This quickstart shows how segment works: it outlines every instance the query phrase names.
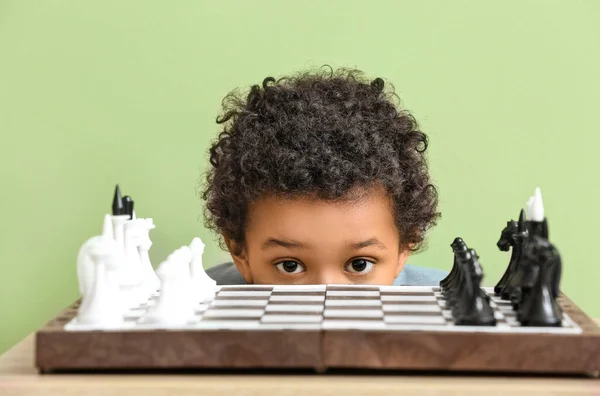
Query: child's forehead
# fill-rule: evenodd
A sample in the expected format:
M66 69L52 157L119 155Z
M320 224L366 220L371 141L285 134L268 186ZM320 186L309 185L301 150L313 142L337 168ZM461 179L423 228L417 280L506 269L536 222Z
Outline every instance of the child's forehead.
M348 251L350 246L374 241L364 246L395 248L399 239L399 234L391 204L386 203L387 196L382 194L374 194L368 198L358 201L337 201L310 199L306 198L286 199L279 197L269 197L255 203L248 215L248 220L245 230L245 238L249 248L273 252L283 251L286 249L301 250L306 254L316 254L323 258L328 257L333 260L333 255Z
M247 230L273 233L274 232L299 234L306 233L314 233L324 230L336 233L340 233L349 230L386 228L395 226L395 219L390 198L385 194L374 191L360 199L332 200L318 199L314 197L297 197L292 199L275 196L267 196L255 201L248 210Z

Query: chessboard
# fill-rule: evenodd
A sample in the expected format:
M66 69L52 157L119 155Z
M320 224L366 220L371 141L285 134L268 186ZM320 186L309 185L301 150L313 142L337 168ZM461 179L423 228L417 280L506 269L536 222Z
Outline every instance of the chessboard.
M510 303L495 296L492 288L482 288L489 300L496 322L493 326L457 326L440 287L410 286L336 285L243 285L239 286L218 286L214 297L203 300L194 307L194 314L184 325L164 325L144 322L145 313L160 299L156 292L146 301L128 310L122 323L112 328L97 328L77 322L79 301L49 322L36 336L36 365L43 372L67 370L214 369L311 369L322 372L332 369L352 369L543 373L597 373L600 369L600 328L562 293L557 299L563 313L560 327L527 327L520 324Z
M511 251L511 258L502 278L491 288L481 288L484 272L476 250L458 236L452 243L453 260L451 272L435 286L315 285L261 285L219 286L204 270L202 259L205 244L197 237L171 253L155 270L148 253L152 243L148 233L155 227L153 218L137 218L130 195L122 198L118 184L113 195L113 213L105 215L101 235L91 237L81 246L77 259L77 272L81 299L52 320L36 334L36 365L43 372L67 370L218 369L311 369L321 372L337 369L543 373L600 373L600 328L560 291L562 261L558 249L551 241L539 187L520 212L518 221L510 220L502 230L496 245L501 251Z

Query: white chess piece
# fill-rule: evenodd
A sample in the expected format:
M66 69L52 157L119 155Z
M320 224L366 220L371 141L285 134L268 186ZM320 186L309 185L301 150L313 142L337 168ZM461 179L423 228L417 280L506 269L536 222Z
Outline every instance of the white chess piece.
M123 310L121 302L119 298L119 286L118 282L116 261L111 259L117 255L113 247L106 250L106 246L99 246L91 252L95 265L95 279L93 287L86 297L79 309L77 320L78 324L93 325L99 327L113 327L118 325L123 322Z
M139 219L127 221L124 225L124 255L119 267L119 276L123 299L123 303L128 307L134 306L146 301L152 292L143 286L144 274L138 247L142 241L143 227L144 220Z
M526 220L530 220L531 218L531 209L534 199L534 198L532 195L528 200L525 206L525 210Z
M209 299L214 298L217 285L216 281L209 277L203 266L203 255L205 246L199 237L194 237L190 245L190 249L192 256L190 268L194 293L196 300L199 302Z
M100 236L95 236L87 240L81 247L78 253L77 262L77 273L80 293L83 298L91 290L94 283L94 276L95 272L94 263L90 254L91 248L101 242L111 244L118 249L117 243L114 241L112 224L111 223L111 216L107 214L104 218L102 233Z
M125 256L124 235L124 226L127 221L129 221L129 215L111 215L111 220L113 227L113 237L118 247L119 253L118 266L119 282L123 284L127 283L125 279L127 275L125 271L126 271L127 265Z
M80 291L82 291L82 300L77 317L77 323L97 327L107 327L116 326L123 321L123 310L120 300L120 293L117 272L119 248L111 235L111 223L110 218L108 214L105 218L103 233L101 236L91 238L83 245L78 257L78 273L80 281Z
M530 215L529 220L537 222L543 222L545 217L543 204L541 190L538 186L535 191L535 195L534 195L530 210L531 214Z
M189 277L187 281L188 295L190 299L193 306L197 306L199 303L204 301L204 297L200 298L200 296L197 291L193 276L192 269L193 254L189 246L183 246L179 249L182 253L182 258L185 264Z
M123 281L125 286L131 286L140 285L142 282L142 265L138 249L141 239L141 225L140 220L136 219L137 220L130 220L124 224L124 250L126 262L126 266L123 270Z
M191 289L191 279L189 271L189 262L191 258L191 254L188 247L184 247L173 252L158 268L157 273L161 282L161 291L157 302L142 319L143 322L158 324L169 326L179 326L184 325L193 317L195 303L193 299L190 295Z
M129 219L129 215L112 215L111 218L113 226L113 235L115 240L120 248L124 251L124 225Z
M156 292L160 286L160 281L153 267L149 257L149 251L152 245L152 242L149 236L150 230L155 228L152 218L139 219L142 221L140 225L140 237L138 251L141 260L143 283L143 287L150 293Z
M194 301L193 284L191 274L191 270L190 266L192 258L192 252L188 246L183 246L175 252L177 256L178 270L181 271L182 276L179 285L182 290L186 293L186 298L192 306L196 306L196 301Z

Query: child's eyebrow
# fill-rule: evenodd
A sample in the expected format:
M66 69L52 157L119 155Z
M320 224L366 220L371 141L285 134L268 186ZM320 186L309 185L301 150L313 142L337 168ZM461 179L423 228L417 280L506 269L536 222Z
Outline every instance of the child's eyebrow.
M289 240L287 241L282 240L274 238L270 238L262 244L261 249L264 250L269 248L281 246L281 247L290 248L305 249L308 247L304 244L299 242Z
M307 249L308 246L300 242L295 241L291 240L283 240L275 238L269 238L261 245L261 249L264 250L275 247L282 247L294 249ZM376 238L371 238L364 241L356 242L347 244L346 248L350 250L358 250L365 247L373 246L379 249L383 250L387 250L386 246Z
M379 241L379 240L375 238L371 238L369 239L364 241L353 243L348 244L347 247L350 250L358 250L365 247L373 246L378 248L382 250L386 250L387 249L384 244Z

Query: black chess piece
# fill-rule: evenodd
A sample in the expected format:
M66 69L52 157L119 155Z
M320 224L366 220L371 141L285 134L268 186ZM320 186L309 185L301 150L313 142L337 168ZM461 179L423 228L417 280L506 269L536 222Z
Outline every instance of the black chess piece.
M510 297L511 304L514 310L521 311L528 301L528 297L538 277L539 267L531 264L526 260L521 261L521 279L520 283L514 290Z
M519 266L519 270L513 283L516 285L510 293L509 298L512 304L513 309L517 311L517 319L519 319L528 308L530 300L529 296L537 279L539 270L539 266L535 265L531 265L525 260L521 260ZM547 218L540 222L530 221L526 222L528 235L527 240L535 236L548 240L548 227ZM557 284L551 288L555 299L558 295L559 285ZM558 278L558 284L560 281L560 274Z
M457 251L455 254L455 259L457 263L457 271L452 283L447 291L446 300L454 318L460 317L465 308L465 301L468 300L468 294L470 290L470 281L466 269L466 264L470 257L470 253L467 249L466 251Z
M528 220L526 223L528 231L530 236L536 235L549 240L548 232L548 225L545 217L543 221L538 221Z
M528 303L520 313L519 320L523 326L542 326L546 327L561 326L562 322L562 311L554 296L557 292L553 290L560 281L560 274L562 266L559 252L548 240L538 235L534 235L528 242L523 253L523 258L530 265L534 267L538 267L538 276L528 296Z
M562 272L562 261L559 256L559 259L553 269L556 273L551 276L553 282L551 286L551 291L554 298L558 297L560 293L560 283ZM546 216L542 222L540 222L539 231L541 238L547 240L549 244L549 235L548 222Z
M454 258L452 267L448 275L443 279L439 282L439 286L443 289L457 272L457 264L455 256ZM453 248L455 243L459 238L456 238L450 246Z
M485 294L481 288L481 282L483 278L483 270L479 261L479 257L474 249L468 249L467 254L461 258L461 264L465 273L465 280L460 291L460 298L457 302L457 307L453 312L456 325L487 326L496 326L496 321L493 311Z
M522 248L521 251L521 259L518 264L519 268L518 274L516 276L517 279L514 282L514 287L509 297L512 304L513 309L519 311L522 309L522 304L528 300L528 296L538 276L538 267L532 265L526 260L522 260ZM528 234L527 239L529 239L531 234L527 230Z
M552 296L555 300L559 297L560 293L560 285L562 274L562 260L559 254L557 249L555 247L557 258L553 263L552 267L549 270L550 273L548 275L550 279L550 284Z
M518 223L513 220L510 220L502 231L496 246L502 251L507 251L512 249L509 264L506 269L504 274L494 288L494 292L498 297L504 288L505 288L510 278L514 273L516 269L517 259L517 252L515 248L515 242L514 235L519 232ZM519 218L519 222L525 222L525 214L524 210L521 210Z
M545 216L541 227L541 233L543 238L549 240L549 232L547 219Z
M112 205L112 214L115 216L121 215L125 215L126 214L122 199L119 185L117 184L115 188L115 190Z
M515 295L516 289L521 286L524 275L524 269L522 263L522 252L525 244L526 244L529 237L529 233L527 229L523 211L518 223L518 230L512 237L513 241L514 261L512 274L508 278L504 288L501 290L500 295L503 300L510 300L511 296Z
M440 281L440 286L445 293L445 289L449 287L455 277L458 276L459 269L456 258L456 251L466 251L467 247L463 239L457 236L453 241L451 245L450 245L452 249L454 254L453 265L451 270L448 275L444 279Z
M452 304L460 299L460 292L462 291L465 280L466 273L462 264L468 256L468 249L465 244L458 247L454 254L457 265L457 270L455 273L455 275L445 290L445 295L448 301Z
M128 215L131 220L133 217L134 202L130 196L126 196L122 198L124 210L124 214Z
M455 259L457 263L457 272L452 285L448 290L446 298L448 304L456 323L460 323L465 314L470 308L472 298L471 297L476 291L473 287L473 283L470 276L469 263L471 262L474 252L470 249L465 250L460 250L455 252Z

